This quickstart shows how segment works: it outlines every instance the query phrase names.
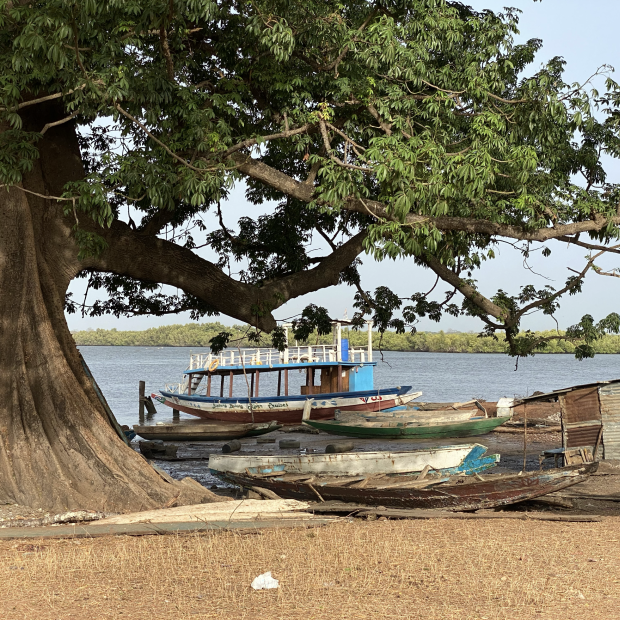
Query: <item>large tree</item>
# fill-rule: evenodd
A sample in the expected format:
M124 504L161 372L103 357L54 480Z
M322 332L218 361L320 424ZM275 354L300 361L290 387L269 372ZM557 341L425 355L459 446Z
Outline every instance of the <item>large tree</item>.
M505 330L516 354L526 354L545 345L517 335L522 315L536 308L552 314L561 295L577 292L594 258L559 291L529 286L513 297L502 291L487 297L477 290L471 272L492 256L499 239L530 245L558 240L601 252L613 247L620 222L617 188L607 183L600 156L618 154L615 84L608 79L606 96L563 83L561 59L554 59L533 75L524 74L541 43L513 44L517 15L477 12L460 3L437 0L326 1L92 0L45 0L35 3L1 0L0 5L0 427L0 498L45 508L92 507L122 510L165 504L180 494L117 437L82 365L64 316L79 304L66 293L72 278L83 277L108 296L87 308L88 313L161 313L191 310L195 317L222 312L281 339L272 312L290 299L343 281L356 286L359 312L372 314L380 328L402 328L426 313L437 320L443 311L478 315L491 331ZM365 292L355 267L364 249L378 258L410 256L454 288L443 301L418 291L411 275L412 298L401 319L394 314L404 302L387 289ZM267 215L243 218L236 226L227 219L226 199L234 184L244 181L251 205L274 199L279 205ZM584 339L583 356L592 338L619 325L614 315L597 324L587 316L567 337ZM300 334L324 323L325 312L311 307L298 326ZM313 235L328 248L319 258L308 251ZM203 218L209 210L218 214L219 227L208 230ZM202 245L220 256L216 263L198 255ZM461 307L452 301L456 290L465 296ZM189 493L176 501L195 500Z

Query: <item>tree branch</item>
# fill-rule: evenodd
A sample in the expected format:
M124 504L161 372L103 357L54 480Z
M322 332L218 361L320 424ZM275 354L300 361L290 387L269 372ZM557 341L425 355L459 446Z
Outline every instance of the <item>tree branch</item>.
M322 260L316 267L256 285L243 283L233 279L212 263L194 254L191 250L162 239L148 236L140 231L135 231L123 222L116 220L108 230L92 225L92 230L104 238L108 247L100 256L86 258L80 268L114 273L143 281L157 282L176 287L204 301L222 313L257 327L268 332L277 326L271 312L292 298L338 283L342 270L349 266L363 249L362 243L366 233L359 233Z
M222 157L227 157L240 150L257 144L259 141L264 142L284 138L288 138L305 132L312 128L312 124L308 123L294 130L287 129L283 132L278 133L245 140L231 147L223 153L219 154ZM216 152L214 155L219 155Z
M77 116L79 112L77 111L72 114L64 118L57 121L45 124L40 133L42 135L44 134L51 128L68 122Z
M42 103L56 99L61 98L64 96L71 94L79 90L83 90L86 86L86 83L77 88L68 90L66 93L56 93L35 99L34 99L20 103L16 106L16 109L19 110L24 108L30 106ZM100 81L95 81L94 83L101 85L104 83ZM0 107L0 111L4 111L8 108Z
M563 236L557 238L557 240L562 241L588 249L595 250L599 250L605 252L620 254L620 249L612 247L608 247L601 245L584 242L575 237Z
M477 291L475 288L463 280L456 274L438 260L430 255L426 255L423 260L439 277L453 286L467 298L486 313L500 320L505 322L510 318L509 313L506 309L497 305ZM505 326L498 326L497 327L502 328Z
M553 227L530 230L524 227L485 220L465 217L445 216L435 217L410 213L406 215L404 223L409 225L430 224L443 231L458 231L511 238L526 241L545 241L561 238L583 232L599 231L610 223L620 225L620 215L608 218L600 214L595 214L592 219L566 224L557 224ZM237 169L248 176L262 182L279 191L305 202L311 202L313 198L314 188L299 181L247 155L237 154L233 158L237 164ZM388 211L384 204L376 201L351 197L344 200L343 209L373 216L379 219L397 221Z

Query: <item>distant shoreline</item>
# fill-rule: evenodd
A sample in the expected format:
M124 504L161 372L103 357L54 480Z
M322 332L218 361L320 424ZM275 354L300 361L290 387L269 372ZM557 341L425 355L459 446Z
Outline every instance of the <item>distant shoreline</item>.
M173 345L152 345L130 344L85 344L77 342L75 346L84 347L103 347L107 346L126 347L135 347L159 349L164 348L209 348L207 346L193 344ZM383 348L381 351L386 352L421 353L436 353L449 355L452 354L470 354L493 355L505 355L506 351L454 351L438 350L434 351L426 350L414 350L392 349ZM535 355L573 355L568 351L538 351ZM620 351L614 351L612 352L597 352L597 355L619 355ZM375 347L374 352L380 354L380 350ZM246 349L246 344L241 346Z
M140 331L102 330L76 331L72 333L77 346L121 346L158 347L185 347L208 348L211 339L224 330L231 333L236 346L253 348L258 345L245 341L247 326L226 326L220 323L189 323L191 324L163 326ZM453 332L438 331L397 334L393 332L386 332L383 336L381 346L379 333L373 332L373 346L376 350L418 353L477 353L504 354L508 351L506 342L499 338L479 337L477 333ZM620 354L620 336L608 336L595 342L594 346L596 354ZM547 350L537 352L537 354L574 354L575 344L554 340L548 343ZM351 347L367 346L367 332L363 331L345 330L343 336L349 338ZM319 337L314 336L310 339L313 345L331 345L331 335ZM557 335L557 331L535 332L539 336ZM270 346L270 338L266 336L262 346ZM290 339L289 344L294 347L295 342Z

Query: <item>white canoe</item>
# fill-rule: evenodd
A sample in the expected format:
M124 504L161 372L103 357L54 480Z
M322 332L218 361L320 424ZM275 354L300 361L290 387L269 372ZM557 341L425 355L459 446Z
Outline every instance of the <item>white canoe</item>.
M394 452L381 451L375 452L357 452L326 454L270 456L218 455L212 454L209 459L209 468L215 472L246 473L270 473L278 471L286 471L287 473L341 475L392 474L421 472L427 465L436 470L459 468L473 451L472 457L478 458L486 452L486 447L476 444L444 446L426 450Z

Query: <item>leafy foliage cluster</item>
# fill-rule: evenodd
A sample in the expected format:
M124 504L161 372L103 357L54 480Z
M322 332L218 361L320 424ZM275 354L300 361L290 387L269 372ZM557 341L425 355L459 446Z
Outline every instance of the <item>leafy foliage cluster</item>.
M525 73L542 43L536 39L517 45L518 12L496 14L446 0L303 0L173 0L44 0L35 4L0 1L0 65L11 68L0 76L0 116L9 128L0 133L0 184L17 185L33 164L43 132L24 131L20 110L37 98L57 97L66 115L61 121L78 124L86 176L65 186L66 213L76 215L75 234L84 258L105 252L103 237L78 221L85 217L102 229L121 219L139 234L157 236L191 251L207 246L216 254L218 267L259 290L273 282L324 264L325 256L312 256L311 243L318 238L332 253L362 230L365 250L379 260L407 257L435 273L452 287L440 301L414 289L407 305L384 286L373 294L363 289L354 261L340 271L340 280L356 286L357 324L370 314L380 331L403 330L423 315L439 321L444 312L480 317L489 336L503 330L512 355L527 355L548 346L549 340L520 334L522 317L536 310L553 316L561 297L579 292L585 275L597 267L592 259L559 290L527 286L517 294L501 291L486 297L478 288L473 273L494 256L500 238L521 242L520 251L527 257L534 243L556 240L584 245L578 234L586 232L602 251L619 237L619 186L608 182L602 156L620 157L618 113L620 90L604 68L606 93L564 82L562 58L553 58L535 73ZM92 268L82 274L109 299L84 308L91 315L161 313L191 310L196 318L217 313L217 301L186 293L170 296L156 284L123 273L107 274ZM241 218L236 229L227 221L225 201L233 185L243 179L247 184L247 199L252 205L274 200L278 204L269 215ZM564 335L584 340L576 355L587 358L601 334L620 331L618 315L596 322L589 315ZM310 306L295 326L299 338L327 331L327 311ZM280 292L253 305L256 321L288 299ZM203 216L216 212L220 227L209 231ZM214 344L225 347L230 337L225 329ZM281 330L274 331L275 343L283 347ZM465 297L460 306L452 300L457 292Z

